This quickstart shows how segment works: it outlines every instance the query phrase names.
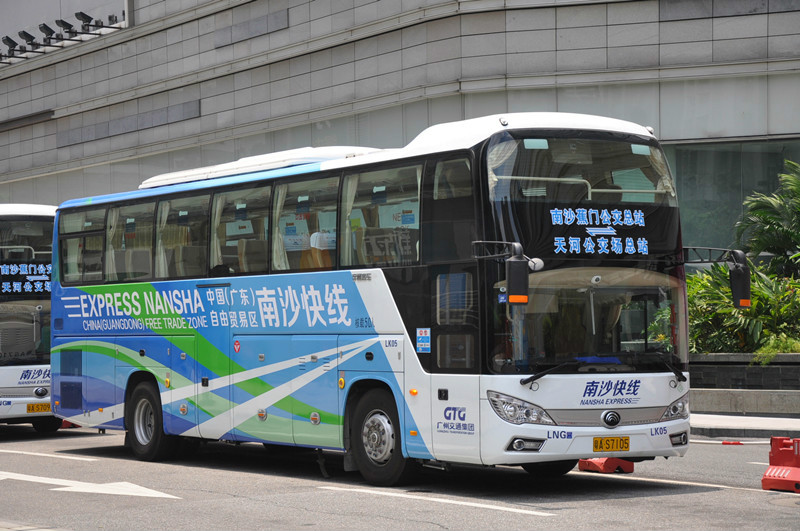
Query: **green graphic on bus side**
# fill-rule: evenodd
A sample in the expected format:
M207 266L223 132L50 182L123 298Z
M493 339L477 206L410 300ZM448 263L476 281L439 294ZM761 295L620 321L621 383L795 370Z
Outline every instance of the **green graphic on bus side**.
M145 320L153 316L146 313L128 317L141 323L143 329L163 338L171 345L178 347L169 337L180 334L183 338L190 337L194 339L196 351L204 353L203 367L220 377L231 376L247 370L235 362L195 329L188 326L188 322L180 313L166 310L166 304L161 322L180 324L179 326L170 326L157 330L152 330L144 326ZM113 294L138 294L138 300L160 301L160 296L151 283L140 283L109 286L88 286L78 288L89 296L102 296L104 300L114 300ZM319 412L322 423L340 426L344 423L341 415L327 411L322 411L292 397L287 397L276 402L274 406L289 415L307 415L314 411ZM154 374L159 382L163 385L165 379L155 374L153 366L146 367L141 361L138 351L99 341L82 341L80 345L113 345L102 349L97 354L114 357L118 347L126 362L140 370L145 370ZM195 401L187 397L187 400L200 410L212 417L225 413L238 405L213 393L204 393L203 407L198 406ZM271 390L275 387L256 377L234 383L233 385L255 397ZM195 383L178 374L180 380L176 381L174 374L170 382L170 387L174 389ZM131 305L124 309L114 306L120 314L130 315ZM69 343L52 350L57 352L77 343ZM153 360L162 371L173 370ZM209 394L212 399L210 405L208 398Z

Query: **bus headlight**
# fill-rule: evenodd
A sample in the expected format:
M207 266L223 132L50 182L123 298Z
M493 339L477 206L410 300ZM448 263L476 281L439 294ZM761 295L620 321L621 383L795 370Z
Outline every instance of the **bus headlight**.
M677 400L670 404L659 421L665 421L688 418L689 414L689 396L688 393Z
M488 391L487 394L490 404L497 415L502 419L510 423L519 425L525 423L555 425L555 423L548 415L545 410L534 404L506 395L492 391Z

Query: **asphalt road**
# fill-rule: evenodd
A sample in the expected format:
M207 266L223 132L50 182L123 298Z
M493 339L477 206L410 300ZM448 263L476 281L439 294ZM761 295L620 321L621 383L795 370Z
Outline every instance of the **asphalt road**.
M557 481L543 481L518 468L506 467L489 468L455 467L448 471L426 469L412 486L379 489L366 484L357 473L343 471L341 455L324 453L324 468L315 451L250 444L235 446L222 443L205 444L193 456L167 463L137 462L123 445L122 432L99 433L89 429L66 429L46 438L23 426L0 426L0 530L17 528L89 530L168 529L266 529L405 530L478 529L482 530L591 529L797 529L800 516L800 494L762 490L760 481L769 463L769 447L767 439L742 440L740 445L721 444L721 439L693 438L687 457L636 463L632 474L602 474L575 470Z

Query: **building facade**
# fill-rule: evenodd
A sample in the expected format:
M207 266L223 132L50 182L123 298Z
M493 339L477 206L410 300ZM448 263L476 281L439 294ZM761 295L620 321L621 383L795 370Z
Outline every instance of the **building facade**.
M302 146L347 145L401 147L428 125L489 114L522 111L564 111L606 115L652 126L666 147L681 201L685 246L729 246L744 198L754 192L774 192L785 159L800 161L800 0L135 0L122 0L127 15L120 28L72 45L4 56L0 65L0 202L58 203L71 198L133 189L153 175Z

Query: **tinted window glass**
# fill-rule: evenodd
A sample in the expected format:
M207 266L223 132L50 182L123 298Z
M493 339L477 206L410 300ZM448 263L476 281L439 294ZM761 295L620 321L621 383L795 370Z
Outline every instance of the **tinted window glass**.
M343 190L341 263L345 266L354 265L400 265L418 263L419 257L418 243L419 239L419 186L423 165L416 165L351 174L346 176Z
M154 221L155 203L150 202L142 204L131 205L109 208L108 215L105 261L106 273L106 278L111 281L122 281L151 278L152 272L153 226Z
M339 177L330 177L301 182L284 184L276 186L273 219L275 234L273 241L273 270L297 270L330 269L334 264L332 259L335 255L337 233L336 228L336 211Z
M163 200L158 203L156 234L155 263L156 277L161 278L176 277L180 278L206 276L208 272L208 244L209 194Z
M213 222L211 251L212 273L216 276L245 273L263 273L268 271L269 263L268 259L269 213L271 186L257 187L219 193L214 196L212 218Z

